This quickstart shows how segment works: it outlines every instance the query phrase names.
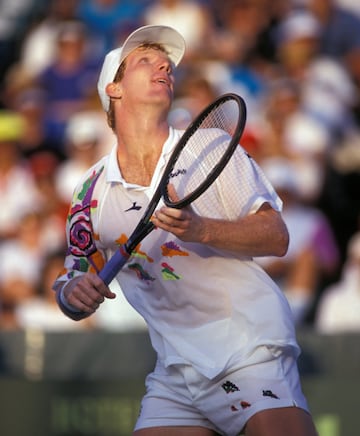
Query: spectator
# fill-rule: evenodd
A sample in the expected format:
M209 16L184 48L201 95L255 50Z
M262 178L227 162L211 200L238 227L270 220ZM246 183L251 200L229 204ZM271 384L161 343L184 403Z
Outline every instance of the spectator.
M59 160L66 158L62 150L62 142L50 136L45 122L46 108L44 92L40 89L31 85L25 87L17 92L13 96L13 108L22 116L24 124L21 137L20 146L21 152L24 158L30 158L39 153L46 152L51 153Z
M354 108L359 101L357 90L348 72L342 64L330 58L318 57L307 67L306 76L303 80L301 102L303 110L308 114L323 124L333 138L332 142L336 147L336 143L348 135L348 133L358 128L353 114Z
M68 204L71 200L75 188L79 180L86 170L96 162L100 155L100 149L103 154L107 148L103 147L104 138L107 138L105 131L103 119L97 112L91 111L83 111L75 114L69 121L66 128L65 147L67 158L57 169L55 178L57 190L62 200Z
M29 159L29 164L32 172L39 198L39 205L38 210L42 218L42 239L48 250L54 251L62 247L65 241L65 235L63 230L63 226L68 212L68 203L64 202L57 191L56 182L56 174L60 163L56 156L50 152L45 150L32 155Z
M286 154L292 161L296 161L296 168L299 180L298 187L298 192L301 198L305 203L316 204L323 190L325 181L325 176L327 169L329 155L332 143L332 139L328 130L317 120L302 110L298 110L289 116L285 121L283 135L283 146Z
M172 110L169 115L172 125L173 125L180 129L185 129L194 118L197 115L219 95L218 91L195 67L194 70L189 69L183 78L175 99Z
M52 64L36 77L36 82L44 91L47 105L46 120L50 130L50 137L58 141L60 139L64 141L64 137L65 127L67 122L73 114L86 107L87 100L90 96L89 89L93 87L96 82L97 68L98 70L97 60L90 57L86 50L87 39L84 26L78 22L66 22L62 26L58 34L56 56Z
M306 111L303 106L302 95L302 87L303 83L291 78L284 77L271 82L263 99L262 114L253 128L258 138L258 146L252 154L259 162L270 157L284 157L296 162L297 171L301 171L301 182L298 186L302 199L311 203L316 202L323 188L328 156L332 143L332 139L326 125Z
M319 302L316 314L315 325L318 332L323 333L330 334L348 332L360 332L360 232L356 232L350 240L348 246L347 259L344 265L341 278L337 283L332 284L325 289Z
M257 149L253 150L254 156L259 162L263 159L274 156L288 156L289 154L286 148L284 138L287 120L299 110L301 98L300 93L300 85L298 81L285 77L270 82L264 95L262 107L256 123L254 127L258 138L258 144Z
M34 292L30 297L19 301L15 309L16 324L19 328L26 329L39 329L43 331L81 330L90 328L93 325L92 320L87 319L78 323L73 323L59 312L52 287L53 282L57 275L63 264L63 252L55 251L46 256L43 267L41 271L41 279L38 287L38 291Z
M351 0L337 0L336 4L344 8L344 10L346 10L350 11L354 13L358 16L360 16L360 4Z
M298 185L302 182L297 179L296 165L283 158L272 158L262 162L263 169L284 203L283 218L288 228L290 240L288 251L286 255L280 259L267 257L260 258L259 262L285 293L293 313L295 322L299 325L303 324L312 306L316 300L317 294L326 279L332 278L335 274L338 266L339 256L337 244L326 216L316 207L302 204L299 195Z
M360 129L351 132L331 150L324 180L324 186L318 204L327 216L330 221L338 242L341 253L342 264L346 260L348 243L353 234L358 230L358 224L360 209L360 199L359 195L360 177Z
M279 73L288 78L302 82L306 76L306 71L318 54L319 40L321 30L320 23L314 15L309 12L294 10L285 16L279 23L277 29L277 36L276 55L280 69Z
M360 47L360 17L348 9L344 9L336 0L307 0L307 7L316 17L319 21L321 25L321 31L319 37L319 53L324 56L328 56L333 57L341 62L344 62L349 72L359 79Z
M310 0L306 3L308 8L317 18L321 24L321 32L319 36L319 54L333 58L342 64L353 81L357 88L358 94L360 89L360 15L348 8L344 8L339 1L333 0ZM358 99L355 111L359 122L360 115L360 101Z
M248 117L250 122L259 109L263 95L268 83L274 76L276 69L274 58L274 39L271 35L274 17L279 13L276 6L267 0L242 0L222 2L221 7L219 25L217 29L211 33L207 39L207 46L204 52L208 55L201 64L204 76L221 92L235 92L243 96L246 100L248 108Z
M43 223L41 215L36 212L31 212L24 215L21 220L18 230L18 236L2 243L0 247L1 262L0 269L0 285L1 291L0 300L2 303L2 311L0 323L2 328L12 328L17 327L17 322L15 314L15 310L18 304L31 297L35 294L41 275L41 271L48 248L43 238Z
M264 62L266 57L262 52L259 46L262 34L270 27L273 9L268 0L231 0L222 4L220 15L221 19L218 33L215 35L215 46L213 47L216 57L220 58L234 67L239 66L250 65L254 68ZM269 45L274 41L269 40ZM268 58L273 57L269 54ZM271 53L274 50L270 49ZM216 39L218 35L219 40Z
M21 42L21 38L24 34L29 20L31 20L32 12L37 9L37 2L34 0L19 0L15 1L4 1L0 2L0 83L8 69L17 59L19 45Z
M199 1L193 0L158 0L148 5L144 12L143 17L144 24L149 25L156 25L161 24L170 26L177 30L183 35L186 42L187 48L186 58L191 59L203 56L203 51L207 49L208 38L213 30L214 22L213 17L208 13L208 9L202 5Z
M305 115L307 119L306 123L298 119L288 125L286 142L288 146L304 164L303 168L309 176L311 171L312 181L321 181L320 185L314 186L313 199L326 215L334 230L342 255L349 236L354 231L354 205L357 201L358 194L353 198L343 187L348 184L343 175L336 172L331 163L331 154L348 135L354 133L359 127L357 120L353 115L354 105L358 104L356 88L348 72L335 57L325 57L321 52L322 25L318 18L310 11L296 11L283 20L280 25L278 48L280 69L283 76L298 81L300 96L299 106L301 118ZM328 143L324 145L323 149L314 150L314 155L304 140L310 130L308 126L315 123L320 127L328 138ZM322 180L318 177L317 172L322 176Z
M27 162L23 158L20 151L19 142L22 135L23 124L23 120L16 112L10 111L0 111L0 203L2 206L0 209L0 241L15 236L22 216L37 206L39 201L38 195L31 172Z
M32 77L36 76L51 64L55 59L57 40L59 30L63 23L76 19L76 9L78 0L51 0L48 2L44 2L43 18L38 21L37 23L30 27L25 35L20 48L20 53L19 66L28 74Z
M121 41L124 35L130 30L136 27L142 20L142 14L145 7L145 0L139 0L135 1L127 0L80 0L77 12L77 16L86 26L88 30L88 36L92 47L99 56L104 55Z

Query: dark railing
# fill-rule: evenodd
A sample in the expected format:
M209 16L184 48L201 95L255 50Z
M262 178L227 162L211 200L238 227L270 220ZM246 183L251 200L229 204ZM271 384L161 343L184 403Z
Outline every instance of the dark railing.
M0 332L0 436L115 436L130 435L139 409L140 400L144 390L144 378L153 366L155 357L146 332L119 333L102 331L47 333L40 331L31 330L23 332ZM303 352L299 361L304 391L308 398L320 436L359 436L360 350L360 334L337 335L325 336L303 331L298 336Z

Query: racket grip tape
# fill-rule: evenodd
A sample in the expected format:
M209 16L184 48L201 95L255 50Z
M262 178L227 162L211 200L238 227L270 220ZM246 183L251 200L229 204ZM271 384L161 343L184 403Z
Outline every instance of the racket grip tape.
M105 265L103 269L98 273L99 277L103 280L106 285L109 285L110 283L125 264L129 258L130 255L123 246L118 249Z

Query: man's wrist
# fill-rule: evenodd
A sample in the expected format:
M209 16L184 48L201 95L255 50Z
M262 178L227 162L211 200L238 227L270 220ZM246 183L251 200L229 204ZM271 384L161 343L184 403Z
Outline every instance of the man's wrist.
M69 303L68 302L64 294L64 289L66 285L62 287L59 292L59 300L62 306L67 310L73 313L81 313L82 311L77 308Z

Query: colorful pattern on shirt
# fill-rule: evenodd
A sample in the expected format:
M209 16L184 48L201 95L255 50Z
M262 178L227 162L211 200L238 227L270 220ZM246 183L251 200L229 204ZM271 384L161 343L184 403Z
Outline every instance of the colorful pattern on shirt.
M161 246L162 254L164 257L183 256L189 256L189 253L184 251L173 241L169 241Z
M180 280L181 278L181 276L176 274L171 266L165 262L161 263L162 268L163 266L162 272L162 276L165 281L170 280Z
M85 180L80 191L74 194L72 205L67 218L68 222L68 236L70 242L67 255L73 255L73 261L72 270L84 272L98 272L103 267L105 260L103 256L97 249L95 241L99 237L94 233L91 218L91 211L97 208L98 204L97 200L92 198L94 188L96 183L104 168L102 166L98 172L93 172L88 179ZM73 275L70 271L68 275L69 279Z

